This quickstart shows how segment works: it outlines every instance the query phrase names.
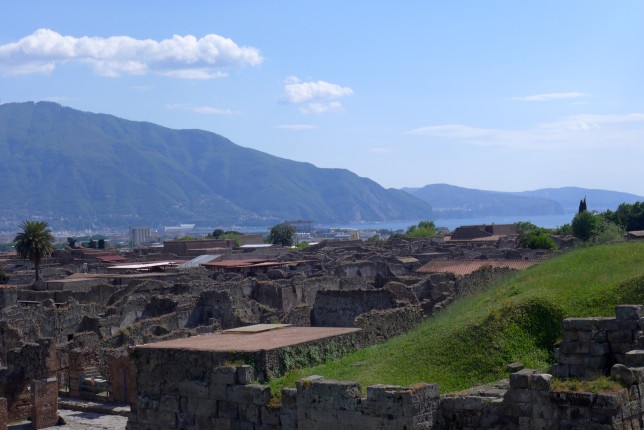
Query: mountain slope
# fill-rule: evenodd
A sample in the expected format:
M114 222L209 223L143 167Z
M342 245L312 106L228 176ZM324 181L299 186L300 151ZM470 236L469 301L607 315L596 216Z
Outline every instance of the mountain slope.
M567 213L577 213L580 200L586 197L588 210L594 210L602 212L608 209L614 210L622 203L633 203L637 201L644 201L644 197L628 193L596 189L588 189L576 187L565 187L561 188L552 188L540 189L532 191L526 191L515 194L523 196L538 197L551 199L559 202Z
M110 115L86 113L49 102L0 104L0 175L3 179L3 197L0 201L0 219L40 216L55 223L72 226L154 224L186 222L251 224L267 225L287 219L302 218L323 222L381 221L405 219L428 219L432 208L426 203L400 190L386 190L374 182L343 169L320 169L310 164L291 161L239 146L216 134L198 130L173 130L149 123L128 121Z
M480 217L493 215L498 216L511 216L563 214L564 210L560 203L544 197L519 195L512 193L480 190L464 188L445 184L431 184L416 190L411 194L432 205L434 213L437 217L454 218Z

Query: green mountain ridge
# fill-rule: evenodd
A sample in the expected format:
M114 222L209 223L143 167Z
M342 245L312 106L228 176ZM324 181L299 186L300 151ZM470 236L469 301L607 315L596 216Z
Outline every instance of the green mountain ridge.
M288 219L310 219L324 223L426 219L432 216L431 206L401 190L385 189L370 179L360 177L345 169L321 169L311 164L288 160L240 146L217 134L199 130L174 130L150 123L129 121L109 115L83 112L48 102L0 104L0 107L0 175L3 179L3 197L0 201L0 218L42 217L51 221L52 225L86 226L107 225L118 226L188 222L215 224L268 225Z

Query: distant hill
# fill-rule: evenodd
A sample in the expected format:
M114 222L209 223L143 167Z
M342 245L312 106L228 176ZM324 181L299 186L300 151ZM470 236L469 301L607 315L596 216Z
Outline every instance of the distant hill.
M440 218L463 218L491 216L515 216L564 214L564 209L560 203L552 199L542 197L518 195L513 193L480 190L458 187L446 184L433 184L418 189L411 194L431 204L435 215Z
M0 177L2 181L2 197L0 201L0 220L41 217L54 225L74 227L176 224L180 222L192 222L204 224L270 225L288 219L311 219L323 223L428 219L432 212L429 204L400 190L385 189L370 179L362 178L347 170L318 168L311 164L291 161L239 146L214 133L197 130L173 130L150 123L129 121L109 115L83 112L48 102L0 104Z
M516 194L523 196L532 196L551 199L560 203L563 207L566 213L577 213L580 200L586 197L588 210L602 212L609 209L614 211L621 203L633 203L639 201L644 201L644 197L628 193L596 189L588 189L576 187L565 187L561 188L552 188L540 189L532 191L526 191Z

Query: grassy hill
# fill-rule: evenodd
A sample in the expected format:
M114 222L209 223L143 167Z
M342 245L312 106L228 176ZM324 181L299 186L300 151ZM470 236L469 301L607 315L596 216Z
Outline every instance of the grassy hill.
M423 381L438 383L442 393L450 392L507 377L506 364L521 360L525 366L547 370L552 362L551 349L561 334L561 320L566 317L613 316L616 304L644 303L644 243L623 243L578 249L511 276L479 293L459 300L434 317L428 319L415 329L384 344L358 351L342 359L299 371L271 383L274 394L278 394L279 387L301 376L315 374L331 379L358 381L363 388L376 383L407 385Z
M0 202L0 219L16 215L19 220L39 215L55 226L61 224L80 228L105 225L116 226L189 223L212 224L252 224L266 226L289 219L310 219L324 223L426 219L431 218L431 205L400 190L385 189L370 179L360 177L345 169L322 169L308 163L296 162L239 146L217 134L199 130L174 130L150 123L129 121L109 115L83 112L48 102L33 103L10 103L0 105L0 174L2 180L2 198Z

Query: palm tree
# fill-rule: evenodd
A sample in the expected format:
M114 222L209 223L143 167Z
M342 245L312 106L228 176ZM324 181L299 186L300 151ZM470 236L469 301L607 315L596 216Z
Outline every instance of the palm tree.
M54 250L53 243L55 240L50 230L47 230L48 224L43 221L24 221L20 227L23 230L17 234L13 241L17 252L24 260L29 259L34 264L36 281L39 281L39 265L42 259L50 256Z

